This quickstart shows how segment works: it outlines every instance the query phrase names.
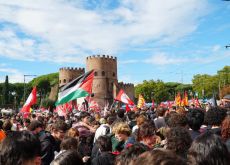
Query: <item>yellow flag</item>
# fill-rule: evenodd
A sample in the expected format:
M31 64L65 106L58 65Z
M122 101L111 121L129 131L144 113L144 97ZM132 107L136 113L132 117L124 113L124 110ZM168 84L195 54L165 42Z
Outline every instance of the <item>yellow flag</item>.
M144 97L140 94L139 93L138 103L137 107L140 108L144 107L145 105L145 101Z

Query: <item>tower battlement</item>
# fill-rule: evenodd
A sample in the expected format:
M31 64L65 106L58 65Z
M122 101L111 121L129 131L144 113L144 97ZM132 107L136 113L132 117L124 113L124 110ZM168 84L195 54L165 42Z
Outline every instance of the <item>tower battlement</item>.
M93 56L89 56L85 59L88 60L98 59L105 60L115 60L116 62L117 58L117 57L106 55L91 55Z
M71 67L63 67L58 70L60 71L70 71L70 72L74 71L79 72L77 71L81 72L85 72L85 68Z
M119 87L126 88L133 88L134 86L134 84L130 83L126 83L120 82L118 83Z

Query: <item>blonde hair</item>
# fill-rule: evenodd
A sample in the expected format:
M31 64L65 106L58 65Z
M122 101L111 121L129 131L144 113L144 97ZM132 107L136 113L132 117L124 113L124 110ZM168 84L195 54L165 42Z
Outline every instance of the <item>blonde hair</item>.
M127 124L123 122L119 122L117 123L113 126L112 131L114 134L124 134L128 136L131 134L131 130L128 124Z
M144 115L139 115L141 116L137 117L137 124L139 128L147 119Z
M74 128L71 128L67 131L66 136L71 137L75 137L73 138L79 137L79 131L78 130Z

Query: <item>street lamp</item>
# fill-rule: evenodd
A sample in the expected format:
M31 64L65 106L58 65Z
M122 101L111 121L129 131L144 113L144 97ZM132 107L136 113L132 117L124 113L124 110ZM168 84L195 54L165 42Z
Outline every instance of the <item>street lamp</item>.
M23 100L25 104L25 96L26 92L25 79L27 77L36 77L38 75L24 75L24 89Z

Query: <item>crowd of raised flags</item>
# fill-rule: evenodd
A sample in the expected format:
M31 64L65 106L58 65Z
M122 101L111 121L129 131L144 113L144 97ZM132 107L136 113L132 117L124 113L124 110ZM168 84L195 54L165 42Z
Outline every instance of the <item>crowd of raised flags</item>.
M55 104L56 108L52 110L57 113L61 116L63 116L72 111L73 109L82 111L86 111L89 109L98 112L103 109L112 109L107 106L102 108L96 101L91 98L92 91L92 87L94 76L94 71L92 70L82 75L68 83L59 90L58 99ZM141 94L139 94L137 105L130 99L123 89L120 90L117 96L114 100L114 102L120 102L125 104L125 108L127 112L132 110L136 110L141 109L146 107L146 102L144 96ZM189 106L188 93L185 91L182 95L179 91L177 94L174 101L168 101L162 102L158 105L161 107L171 108L173 106ZM34 87L28 98L25 103L20 112L26 116L32 111L31 106L36 103L36 87ZM196 108L201 106L198 98L192 98L189 104L193 104ZM83 100L80 105L76 100L83 97ZM152 107L156 107L153 99L152 101ZM39 108L44 109L45 108Z

